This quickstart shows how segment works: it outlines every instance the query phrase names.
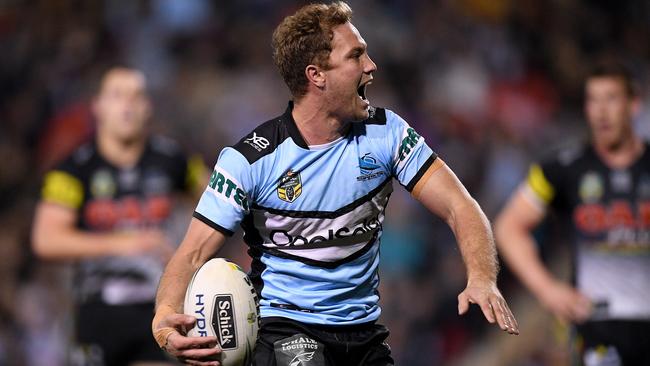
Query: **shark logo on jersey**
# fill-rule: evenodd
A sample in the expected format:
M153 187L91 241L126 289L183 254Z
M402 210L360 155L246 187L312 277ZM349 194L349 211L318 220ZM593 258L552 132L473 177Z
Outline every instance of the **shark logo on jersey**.
M377 160L369 153L365 153L362 157L359 157L359 166L361 175L357 177L357 181L365 181L373 179L381 176L385 173L381 169L380 171L381 165L377 164Z
M302 192L302 184L300 176L300 173L289 169L280 179L277 189L278 197L282 200L290 203L295 201L299 197Z

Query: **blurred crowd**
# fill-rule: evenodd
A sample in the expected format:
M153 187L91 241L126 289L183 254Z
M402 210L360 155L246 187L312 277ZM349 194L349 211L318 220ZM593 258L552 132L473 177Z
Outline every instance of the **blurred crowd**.
M271 60L270 34L281 19L305 2L282 0L217 1L193 0L84 1L78 0L5 0L0 2L0 251L0 365L64 366L70 325L69 274L66 264L38 262L30 252L29 230L43 172L94 132L89 106L100 73L107 65L126 64L139 68L147 75L155 106L154 131L177 139L187 150L201 154L208 166L213 164L220 149L234 142L261 122L284 112L289 95ZM643 136L650 137L650 1L511 0L350 0L355 22L369 46L369 54L379 66L368 92L372 105L389 107L407 119L458 175L491 219L526 173L528 164L557 148L587 137L581 108L583 75L595 61L610 58L622 59L634 72L646 109L635 121ZM382 245L381 289L383 310L381 321L391 329L390 343L398 365L458 364L493 338L478 310L459 318L456 297L465 285L464 268L450 230L424 210L402 190L396 189L388 209ZM541 365L557 362L549 348L561 351L565 338L547 323L534 334L521 334L530 351L502 364ZM221 254L247 267L249 263L241 237L234 237ZM525 295L505 270L500 283L510 300ZM540 308L523 306L512 310L523 320ZM180 213L177 237L182 236L190 208ZM551 249L548 260L561 260Z

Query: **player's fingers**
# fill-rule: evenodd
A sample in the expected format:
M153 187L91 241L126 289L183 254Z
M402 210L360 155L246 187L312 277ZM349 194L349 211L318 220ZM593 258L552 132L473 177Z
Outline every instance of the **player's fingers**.
M180 352L179 354L182 358L194 360L211 361L215 361L214 359L221 351L221 349L217 347L215 348L205 348L187 349Z
M509 306L505 300L506 299L501 299L501 302L511 321L512 321L512 325L513 325L516 332L515 334L519 334L519 327L518 322L515 317L514 314L509 307Z
M510 327L510 323L506 316L505 312L503 308L496 297L497 296L491 296L489 300L489 306L492 311L492 313L495 317L497 323L502 330L508 330Z
M161 326L167 326L177 328L185 326L193 326L196 321L196 318L192 316L183 314L171 314L163 319L161 322Z
M219 366L222 364L218 361L202 361L187 359L179 358L179 361L186 365L208 366Z
M488 299L484 298L486 299L482 299L475 301L480 307L486 319L491 323L495 323L496 319L496 317L493 309L491 304L489 303Z
M463 292L464 293L459 294L458 299L458 311L459 315L463 315L464 314L468 311L469 307L469 299L467 295Z
M517 322L504 299L500 298L496 298L494 301L493 308L496 308L498 313L502 317L505 328L501 328L506 331L510 334L519 334L519 331Z
M213 348L216 350L217 353L221 351L220 348L214 348L217 345L217 337L186 337L177 333L169 336L168 340L168 344L175 349L180 351L188 349L209 348Z

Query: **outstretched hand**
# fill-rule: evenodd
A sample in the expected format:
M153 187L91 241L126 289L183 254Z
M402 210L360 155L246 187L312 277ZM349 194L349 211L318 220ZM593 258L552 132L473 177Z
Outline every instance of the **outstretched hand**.
M217 358L221 351L216 337L190 337L186 336L186 330L192 328L195 324L196 318L188 315L178 314L171 314L164 317L158 324L154 330L154 336L161 347L167 352L183 363L188 365L217 366L221 365Z
M464 291L459 294L458 299L458 310L460 315L464 314L468 311L470 304L477 304L481 309L486 319L491 323L498 323L499 327L510 334L518 335L519 331L518 324L515 318L502 295L493 281L470 281Z

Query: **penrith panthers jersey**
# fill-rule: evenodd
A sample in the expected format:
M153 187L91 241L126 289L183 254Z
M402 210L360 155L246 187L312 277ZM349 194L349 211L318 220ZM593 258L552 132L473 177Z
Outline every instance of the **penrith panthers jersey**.
M77 227L87 232L108 233L148 228L166 229L172 209L172 193L188 191L198 185L198 179L206 171L200 158L187 159L174 141L158 136L150 137L138 163L132 169L121 169L106 161L99 153L94 141L81 146L66 160L45 175L41 200L70 208L78 213ZM77 265L75 284L78 300L82 303L102 303L113 305L153 302L157 285L164 265L157 256L149 255L122 257L111 256L82 260Z
M595 305L594 320L611 319L650 319L650 147L646 144L644 154L628 168L619 170L609 168L603 163L591 146L585 146L580 150L562 152L555 160L531 167L527 183L528 190L536 201L550 205L570 221L576 245L575 250L574 277L577 288L591 299Z
M378 275L379 247L385 208L392 190L393 176L410 191L438 157L404 120L390 110L371 108L371 117L364 122L352 123L346 135L328 144L307 147L292 117L292 104L284 114L261 125L235 145L224 149L219 156L208 186L197 206L194 217L230 236L240 224L253 261L251 278L260 296L261 317L281 316L307 323L330 324L356 324L376 320L380 313L377 290L379 280Z

